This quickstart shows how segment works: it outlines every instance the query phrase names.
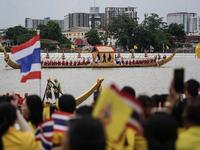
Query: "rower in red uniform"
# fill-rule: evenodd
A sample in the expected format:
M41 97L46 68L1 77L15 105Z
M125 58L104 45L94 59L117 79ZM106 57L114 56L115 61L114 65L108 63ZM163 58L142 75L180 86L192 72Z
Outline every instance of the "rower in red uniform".
M65 61L63 59L62 63L63 67L65 65Z
M61 65L61 61L59 59L58 61L58 65Z

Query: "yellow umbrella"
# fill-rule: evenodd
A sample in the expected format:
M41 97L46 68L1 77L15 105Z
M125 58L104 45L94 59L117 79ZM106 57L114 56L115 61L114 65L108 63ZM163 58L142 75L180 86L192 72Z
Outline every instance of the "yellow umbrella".
M196 55L200 60L200 41L195 50L196 54Z

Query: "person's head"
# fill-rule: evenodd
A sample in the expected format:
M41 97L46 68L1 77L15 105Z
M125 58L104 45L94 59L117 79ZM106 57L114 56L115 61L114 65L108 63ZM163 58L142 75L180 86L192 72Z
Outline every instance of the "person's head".
M79 107L76 111L76 115L91 115L93 108L90 106L85 106L87 105Z
M24 93L26 94L23 96L28 97L28 93Z
M31 121L31 123L37 127L37 125L43 121L42 119L43 117L43 107L40 97L36 95L33 95L29 96L25 99L21 108L22 112L22 114L27 121Z
M124 86L121 91L123 91L130 94L134 97L136 96L135 91L132 87L128 86Z
M199 82L195 81L197 80L191 79L189 80L185 83L185 90L184 91L186 98L195 97L199 96L198 95Z
M145 130L145 136L148 142L148 149L151 150L175 150L175 143L177 136L177 125L175 120L170 116L166 114L162 113L163 114L156 114L149 119L146 125Z
M54 78L54 82L57 82L58 81L57 78Z
M10 126L13 126L16 119L16 108L11 104L7 102L3 102L5 103L0 104L0 149L3 149L2 137L7 131Z
M69 129L66 135L63 145L63 150L81 150L79 149L88 150L104 150L105 148L105 135L104 130L101 123L97 120L91 117L81 117L83 118L72 119L70 120L69 125Z
M50 82L51 80L49 76L47 79L47 82Z
M183 119L185 123L185 125L188 129L191 126L197 125L200 126L200 99L199 97L195 97L190 99L187 101L187 104L185 108L184 107L183 115Z
M60 111L62 111L70 113L74 113L75 107L76 107L76 103L74 97L71 95L62 95L59 99L58 103Z
M156 102L152 99L149 97L144 95L140 95L137 99L141 102L144 107L144 111L143 122L143 126L145 126L146 122L149 118L151 116L152 108L156 107Z

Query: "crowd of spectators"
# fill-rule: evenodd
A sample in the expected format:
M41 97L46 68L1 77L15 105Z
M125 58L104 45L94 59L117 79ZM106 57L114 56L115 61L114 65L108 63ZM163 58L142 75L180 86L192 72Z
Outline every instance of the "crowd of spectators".
M109 141L104 126L101 121L91 115L93 110L97 104L98 98L101 94L101 91L94 91L94 100L90 106L83 106L76 108L76 102L73 96L65 94L60 97L57 105L53 106L49 106L50 119L55 117L57 114L61 114L67 117L71 116L69 120L65 122L66 128L66 132L59 132L59 126L57 130L52 130L53 134L51 142L52 149L71 150L127 150L131 149L138 150L200 150L200 99L198 92L200 85L196 80L191 79L184 83L184 89L182 93L174 91L174 80L170 83L169 93L165 95L154 95L150 96L144 95L136 95L134 88L130 86L126 86L121 89L121 91L137 99L142 104L144 109L141 123L143 130L142 134L126 126L117 141ZM19 107L19 95L15 94L9 96L8 94L0 96L0 150L5 150L16 149L27 150L42 149L44 143L35 139L37 128L48 118L44 114L44 107L41 101L41 98L36 95L26 95L21 105Z

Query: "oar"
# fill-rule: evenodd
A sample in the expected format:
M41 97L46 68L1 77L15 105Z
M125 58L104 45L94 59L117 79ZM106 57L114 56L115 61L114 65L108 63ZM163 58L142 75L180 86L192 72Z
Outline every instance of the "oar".
M60 93L63 95L65 95L63 93L59 91L59 90L55 85L52 81L50 81L53 85L54 86L56 87L56 88L59 92Z
M47 89L47 85L48 85L47 83L45 91L42 102L43 104L44 101Z

